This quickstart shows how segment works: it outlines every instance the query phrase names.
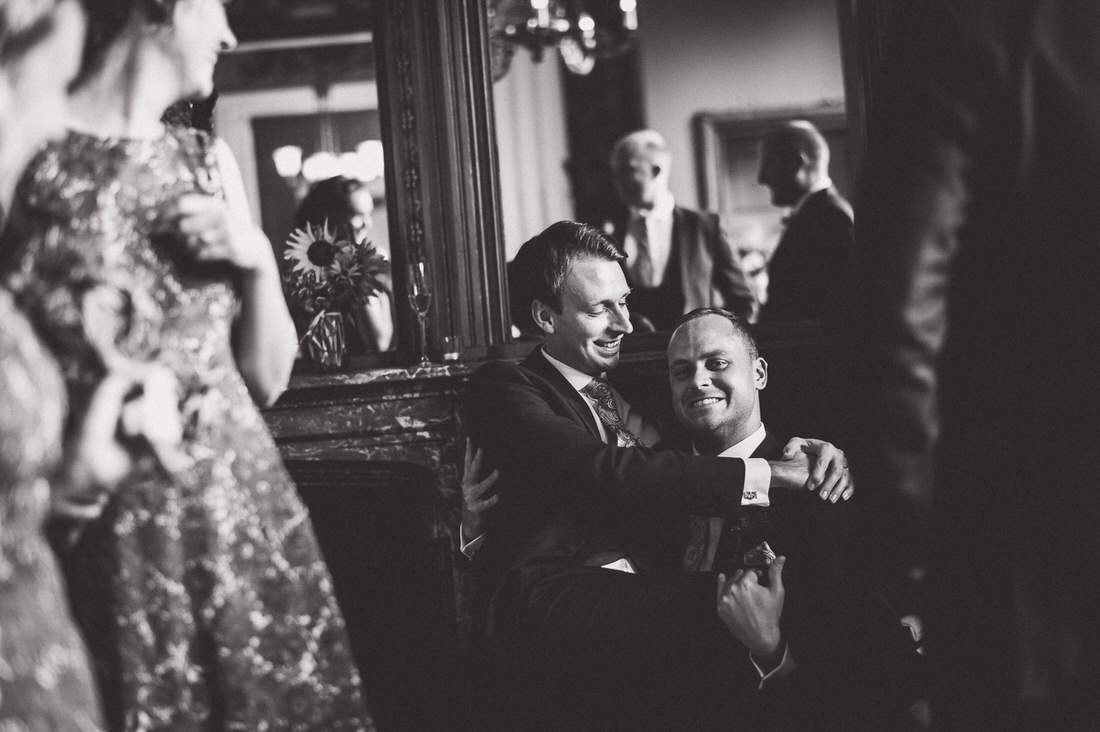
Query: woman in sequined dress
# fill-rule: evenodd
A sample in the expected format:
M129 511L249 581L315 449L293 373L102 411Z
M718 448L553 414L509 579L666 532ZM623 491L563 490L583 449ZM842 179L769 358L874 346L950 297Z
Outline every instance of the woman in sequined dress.
M5 289L0 291L0 729L39 732L100 730L100 715L84 646L71 620L61 576L42 529L49 510L69 520L92 518L99 512L107 489L131 468L130 453L114 440L124 397L135 382L114 373L102 381L81 418L69 424L69 438L63 441L66 407L65 390L59 369ZM37 146L50 136L61 133L67 85L76 74L86 21L76 0L0 0L0 221L4 218L20 173Z
M164 109L179 100L209 95L217 53L236 44L220 0L86 0L90 29L82 76L74 92L67 137L49 146L33 161L17 195L24 246L7 279L62 363L75 410L108 361L122 360L164 364L174 373L176 398L164 419L179 425L178 440L161 434L158 466L135 469L63 560L77 618L94 659L109 728L120 730L353 730L372 729L340 612L309 519L255 403L270 404L285 387L297 345L270 244L248 218L238 173L224 145L195 130L164 127L159 120Z

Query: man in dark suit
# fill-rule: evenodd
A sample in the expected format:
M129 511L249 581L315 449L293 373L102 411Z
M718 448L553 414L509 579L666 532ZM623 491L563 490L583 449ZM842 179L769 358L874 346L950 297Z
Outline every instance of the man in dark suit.
M943 729L1095 730L1100 714L1100 493L1095 486L1100 470L1100 286L1100 184L1100 5L1090 0L938 0L894 7L914 17L891 19L888 28L905 29L878 44L887 54L871 99L859 235L858 289L841 325L860 368L855 397L864 465L904 512L927 567L928 652L937 674L932 718ZM897 543L898 526L881 522L881 547Z
M832 306L850 262L854 246L853 215L851 206L834 187L828 173L829 149L824 138L814 125L805 121L790 121L768 133L762 143L758 181L770 189L772 202L775 206L791 208L784 230L768 265L769 282L766 301L760 313L760 322L820 320Z
M821 502L807 492L776 491L767 507L746 506L735 520L714 516L655 516L647 544L654 562L695 571L733 572L741 568L765 566L774 554L786 556L784 630L818 687L803 684L800 695L788 697L783 712L786 724L796 724L812 716L818 729L908 729L912 722L906 708L925 694L923 661L898 615L860 570L866 564L850 554L851 518L846 501ZM768 365L758 352L754 337L743 320L722 309L706 308L687 313L673 332L667 352L673 411L695 454L776 459L781 448L762 422L759 394L767 385Z
M676 205L668 186L671 161L663 136L652 130L640 130L622 137L613 148L610 161L616 189L628 210L626 219L614 222L614 235L627 257L623 266L632 291L631 305L636 314L644 315L658 330L670 330L682 314L699 307L720 306L747 318L754 307L755 299L740 266L735 250L727 240L716 214L695 211Z
M701 308L682 317L669 342L668 359L673 415L684 436L675 435L662 442L662 447L681 447L695 454L727 457L781 459L782 449L774 435L766 431L762 420L759 395L768 383L768 364L759 354L754 337L744 320L720 308ZM781 554L807 538L807 531L836 531L831 538L808 541L817 547L818 557L796 549L799 560L807 560L830 572L843 565L847 526L847 504L834 495L824 505L807 492L778 491L770 500L770 506L745 506L735 523L718 516L691 516L689 529L683 520L676 540L678 546L666 554L676 557L676 564L692 571L730 571L744 565L744 556L764 540ZM777 512L785 515L782 522L775 521Z
M849 491L843 454L824 442L798 441L788 446L783 460L735 460L648 449L637 440L650 432L602 377L617 366L622 337L631 331L626 301L630 291L620 265L623 255L598 230L571 222L558 222L524 245L516 260L517 285L532 293L532 317L545 336L545 345L521 364L487 363L471 377L464 407L470 435L500 472L499 502L486 519L486 539L474 562L483 590L490 589L486 629L513 660L511 680L529 703L531 689L556 690L541 698L551 712L568 699L567 711L587 715L631 709L683 721L682 714L711 715L790 668L778 624L782 603L781 564L771 571L775 581L763 587L752 574L717 585L713 574L639 574L624 550L633 540L630 517L637 511L683 511L736 517L744 505L766 503L771 490L818 488L828 497ZM716 593L729 611L720 617L716 610Z

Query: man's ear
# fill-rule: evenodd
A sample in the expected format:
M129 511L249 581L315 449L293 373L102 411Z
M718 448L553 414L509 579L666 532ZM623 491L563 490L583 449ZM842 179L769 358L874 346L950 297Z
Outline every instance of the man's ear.
M754 385L757 390L762 390L766 387L768 378L767 363L763 358L758 357L755 361L753 366L754 372Z
M532 301L531 310L531 315L534 322L545 335L553 333L555 329L554 318L555 313L551 307L537 299Z

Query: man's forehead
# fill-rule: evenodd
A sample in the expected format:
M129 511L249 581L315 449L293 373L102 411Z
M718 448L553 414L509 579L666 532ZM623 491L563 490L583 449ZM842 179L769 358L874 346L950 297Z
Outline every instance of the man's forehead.
M742 338L733 324L727 319L717 314L708 314L687 322L675 330L669 344L668 356L670 361L686 359L695 359L720 353L746 352L746 348Z
M566 272L563 284L563 293L584 301L594 303L609 300L617 301L631 292L623 273L621 265L617 262L594 257L582 257L572 264Z

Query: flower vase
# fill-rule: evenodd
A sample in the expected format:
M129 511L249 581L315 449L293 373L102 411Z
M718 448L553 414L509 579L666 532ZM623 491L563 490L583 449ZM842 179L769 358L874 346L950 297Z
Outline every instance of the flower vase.
M344 317L339 311L325 311L316 316L307 331L305 339L306 352L309 358L325 370L332 371L343 367L347 351Z

